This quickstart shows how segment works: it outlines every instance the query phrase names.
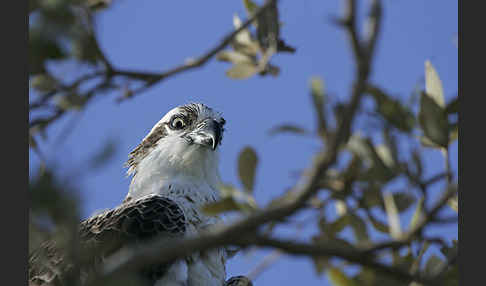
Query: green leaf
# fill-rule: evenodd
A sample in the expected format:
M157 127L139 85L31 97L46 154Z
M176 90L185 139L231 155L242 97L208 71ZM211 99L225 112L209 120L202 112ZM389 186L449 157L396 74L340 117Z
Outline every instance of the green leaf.
M436 144L426 137L422 136L420 138L420 142L422 146L430 148L440 149L444 148L437 144Z
M459 106L458 97L457 97L452 100L452 101L448 103L445 109L445 111L447 114L451 114L458 113L459 111Z
M217 54L216 58L220 61L224 61L229 62L236 64L240 63L255 64L255 62L252 57L248 56L247 54L235 51L221 51L221 52Z
M246 11L247 11L248 17L252 17L255 12L259 7L251 0L243 0Z
M324 257L317 256L313 256L312 258L313 260L315 269L317 274L322 274L328 265L329 265L328 258Z
M402 233L401 228L399 213L398 209L395 202L393 194L388 193L384 193L383 196L384 204L387 215L388 223L390 231L390 236L391 234L392 238L398 239L400 238Z
M395 166L395 162L393 158L392 154L389 148L385 145L379 145L375 147L376 152L382 161L388 168L392 168Z
M352 229L356 239L359 243L369 242L369 236L367 230L366 224L359 216L352 214L350 214L350 225Z
M449 137L449 143L451 143L458 139L458 124L456 123L449 125L449 132L450 130Z
M417 204L415 211L412 218L410 222L409 229L415 229L422 218L423 214L423 207L424 199L422 196Z
M448 260L457 255L458 251L458 241L456 240L452 240L452 244L451 247L446 246L442 246L440 250L441 252Z
M234 194L239 191L233 186L231 184L221 183L218 187L223 198L224 197L230 197L234 195Z
M442 88L442 83L437 72L429 60L425 61L425 74L426 88L426 92L441 108L445 107L443 87Z
M379 188L374 185L370 186L364 190L363 197L365 203L368 208L371 208L377 206L382 206L382 198L381 193Z
M350 216L348 215L345 215L341 216L337 219L331 223L327 224L325 228L325 232L329 235L331 236L335 236L337 233L341 232L344 228L350 224Z
M39 148L38 147L38 145L35 139L32 135L30 131L29 134L29 147L35 149Z
M96 39L93 34L89 33L85 31L81 31L77 37L73 39L72 46L72 52L73 56L79 60L84 61L91 64L96 64L102 53L99 47Z
M238 205L233 198L229 197L213 203L207 204L203 206L202 211L206 214L212 216L217 215L221 213L232 211L236 211L240 210Z
M436 275L438 272L443 266L445 262L435 254L432 254L427 261L424 270L427 275L432 276Z
M107 141L103 147L98 153L94 155L90 161L90 169L93 170L103 165L104 164L114 156L117 150L117 145L115 140L112 139Z
M369 138L362 139L359 134L354 134L349 140L347 144L347 148L354 154L362 158L368 168L360 177L360 180L371 181L375 181L386 182L392 179L396 175L393 169L388 167L386 163L384 162ZM389 151L381 150L383 156L391 155ZM390 164L394 159L385 158Z
M280 125L273 128L269 131L269 135L273 136L274 135L282 133L292 133L297 135L301 135L310 134L310 132L304 128L295 125L289 124L282 124L284 125Z
M410 267L410 273L412 274L416 274L419 269L422 258L427 250L429 246L429 242L425 241L422 246L419 252L417 257L414 261Z
M67 55L56 40L48 36L45 31L39 28L35 27L29 30L29 74L36 74L45 72L44 63L47 60L56 60L65 58Z
M410 194L401 192L397 193L394 193L393 196L397 209L399 212L403 212L407 210L416 200L416 198Z
M411 132L415 125L415 116L406 106L402 105L400 101L394 99L385 93L381 90L375 87L369 86L366 91L372 95L376 103L377 108L377 112L383 116L387 121L399 130L405 132Z
M417 178L421 178L423 173L423 165L421 157L419 152L417 151L419 150L414 149L412 152L412 159L415 169L416 173L415 174Z
M82 109L82 108L87 101L87 97L83 97L78 94L74 92L61 96L57 97L56 100L56 105L60 108L66 110L72 109L74 110L78 110Z
M86 2L88 7L91 9L95 11L107 8L111 4L112 0L87 0Z
M336 267L329 267L327 271L327 275L332 285L337 286L357 286L353 280L348 277L347 276L347 275L338 268Z
M363 139L359 134L355 134L353 135L352 135L347 144L347 148L354 154L360 157L364 160L370 165L374 165L373 151L371 147L370 149L370 144L368 144L367 139Z
M277 51L277 45L279 37L279 28L278 11L277 6L275 1L271 4L257 17L257 24L258 22L257 31L257 38L261 48L264 52L271 47L273 47L274 51Z
M317 122L318 130L320 135L324 135L326 128L324 109L325 93L324 84L323 80L315 76L311 78L311 93L315 111L317 115Z
M390 230L389 229L387 225L381 222L374 218L375 217L370 216L370 221L375 229L383 233L388 234Z
M448 204L454 211L458 212L458 197L456 194L456 196L450 199L449 198Z
M239 154L238 163L238 171L240 179L247 192L252 192L254 187L254 182L256 169L258 161L257 155L253 148L249 147L245 147Z
M247 54L248 56L255 57L259 52L259 45L257 41L253 39L251 34L248 29L244 29L239 32L231 43L231 45L236 52ZM239 17L235 14L233 17L233 22L235 30L241 27L242 23Z
M54 77L49 74L45 73L41 74L38 74L33 76L30 82L30 86L37 91L45 93L53 91L57 88L58 84L58 82Z
M439 106L434 99L427 94L423 93L422 92L420 104L419 121L422 129L425 135L429 140L438 145L443 147L447 147L449 143L449 125L446 113L445 114L444 109Z
M258 66L254 64L244 63L239 63L234 65L230 68L230 69L226 71L226 75L231 78L234 79L246 79L254 75L258 72Z

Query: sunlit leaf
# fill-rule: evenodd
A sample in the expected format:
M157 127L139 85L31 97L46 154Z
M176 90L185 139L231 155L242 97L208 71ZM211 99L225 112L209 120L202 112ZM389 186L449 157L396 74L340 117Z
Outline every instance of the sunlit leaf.
M248 17L252 17L252 16L258 8L258 5L255 4L254 1L250 0L243 0L246 11L247 11Z
M425 136L421 136L420 138L420 142L422 146L430 148L440 149L444 148L437 144L436 144L426 137Z
M255 174L258 161L257 155L253 148L249 147L245 147L239 154L238 163L238 173L241 181L246 191L250 192L253 191L254 185Z
M39 74L32 76L32 77L30 81L30 86L34 89L40 92L46 92L44 93L50 92L56 89L58 85L58 81L52 76L49 74L43 73L45 74Z
M218 215L218 214L230 211L235 211L239 210L239 206L238 205L234 200L233 198L229 197L216 202L205 205L202 209L205 214L215 216L213 215Z
M233 196L234 193L238 192L238 191L235 187L230 184L223 184L223 183L219 185L218 188L219 189L222 196L223 197L229 197Z
M217 56L216 58L221 61L223 61L230 62L235 64L242 63L255 64L255 62L251 57L246 54L238 52L232 51L221 51Z
M366 161L369 165L373 164L373 153L368 143L359 134L355 134L353 135L352 135L347 144L347 148L352 152Z
M326 270L327 276L333 286L357 286L354 281L338 268L336 267L329 267L327 271Z
M390 234L393 238L397 239L401 237L402 232L401 229L399 213L398 209L395 203L393 194L388 193L384 193L386 194L383 194L384 204L387 215L388 223L390 230Z
M381 159L385 164L387 167L392 168L394 167L395 163L390 150L386 145L379 145L375 147L377 153Z
M234 50L237 52L243 53L253 57L257 55L260 49L258 42L252 38L251 34L248 29L244 29L238 33L235 37L231 44ZM242 23L238 15L234 14L233 19L233 23L236 30L241 27Z
M447 147L449 143L449 126L447 116L443 109L438 105L434 99L427 94L423 93L422 92L420 104L419 121L422 129L425 135L429 140L438 145L443 147Z
M324 106L325 96L324 81L317 77L311 77L311 93L315 111L317 115L317 123L319 134L324 135L325 129L326 129L325 122Z
M442 83L437 72L429 60L425 61L425 73L426 89L426 93L434 100L436 104L442 108L445 107L443 87L442 88Z
M60 108L66 110L71 110L69 109L77 110L81 110L84 105L87 101L87 99L74 92L65 95L59 96L56 97L56 105Z
M354 134L349 140L347 144L347 148L354 154L362 158L367 164L369 168L362 174L360 178L361 180L385 182L390 180L396 175L394 170L388 167L386 163L384 162L369 138L362 139L359 134ZM388 152L382 150L382 155L386 156L385 152ZM390 162L389 158L384 158Z
M458 125L456 122L455 124L451 124L449 127L450 132L449 135L449 143L451 143L458 139Z
M450 199L449 198L448 204L454 211L458 212L458 197L456 194L456 196Z
M230 69L226 71L226 75L231 78L236 79L246 79L254 75L258 72L258 66L254 65L255 64L243 63L240 63L233 65Z
M346 214L347 212L347 206L344 200L343 200L337 199L339 200L336 200L334 205L335 205L336 212L338 216L342 216Z
M418 202L414 213L410 222L409 229L415 229L420 221L421 221L423 214L423 207L424 199L422 196Z

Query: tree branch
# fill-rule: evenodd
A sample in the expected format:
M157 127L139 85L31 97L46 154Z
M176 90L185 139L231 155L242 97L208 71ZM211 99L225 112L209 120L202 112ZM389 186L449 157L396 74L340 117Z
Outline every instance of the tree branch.
M319 189L321 179L330 166L335 163L340 146L348 140L353 122L363 95L369 72L364 73L358 66L356 82L353 89L350 102L347 106L347 111L343 116L327 147L317 154L310 170L304 178L304 182L293 189L298 195L295 200L258 212L232 225L209 234L180 241L158 241L139 251L128 253L124 253L108 260L104 273L105 277L113 276L141 266L147 263L171 261L189 255L194 252L209 249L228 244L233 244L246 234L255 233L259 227L269 222L278 220L292 215L302 208L305 204ZM359 44L353 49L359 59L369 65L370 60L365 60L359 41L353 41L353 46ZM238 29L207 55L216 54L219 47L224 47L238 31ZM357 37L356 27L353 25L348 27L348 31L353 37ZM347 22L355 23L355 12L348 14ZM351 11L355 11L355 1L347 0ZM259 11L260 12L273 1L268 1ZM336 253L352 259L351 254ZM240 29L252 22L251 17ZM376 20L380 23L381 19L379 14ZM377 28L371 32L378 33L379 29ZM202 58L209 59L210 55ZM369 66L364 70L369 71ZM373 39L378 38L373 35ZM379 27L378 23L375 27Z
M128 71L115 71L114 74L132 77L144 78L147 82L144 86L134 91L130 97L119 97L116 101L122 101L133 96L134 95L143 91L165 79L185 71L200 67L212 58L219 52L223 50L226 46L232 42L236 35L245 29L254 21L269 7L277 2L277 0L268 0L260 8L237 29L225 36L218 45L199 57L186 63L159 74L143 73Z

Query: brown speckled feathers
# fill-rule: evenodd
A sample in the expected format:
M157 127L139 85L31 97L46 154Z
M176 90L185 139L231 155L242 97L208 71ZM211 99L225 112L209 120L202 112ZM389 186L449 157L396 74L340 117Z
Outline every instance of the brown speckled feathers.
M98 255L92 264L113 253L121 247L127 244L141 242L160 236L175 237L184 235L186 223L182 210L170 199L159 196L151 196L123 204L118 207L87 219L80 224L79 233L82 248L88 249L96 249ZM61 274L69 271L71 267L63 260L63 256L57 248L53 241L46 241L41 248L33 252L29 258L29 285L62 285L63 278ZM163 276L169 264L164 265L153 265L148 267L141 272L145 280L152 281Z

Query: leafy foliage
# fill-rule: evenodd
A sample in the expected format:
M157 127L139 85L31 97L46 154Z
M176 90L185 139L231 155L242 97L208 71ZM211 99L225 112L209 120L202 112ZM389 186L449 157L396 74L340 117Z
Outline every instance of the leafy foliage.
M258 164L265 157L249 146L241 150L236 164L242 189L227 183L221 186L222 200L205 206L203 210L208 216L231 212L244 217L278 210L273 219L256 226L245 228L248 233L242 233L232 242L238 244L239 238L260 235L268 239L279 238L274 231L278 225L292 228L293 214L297 211L312 215L307 222L317 227L305 246L317 251L304 254L313 261L317 275L325 274L332 285L419 285L420 281L434 282L438 285L458 285L457 254L457 241L447 242L424 235L432 222L451 223L438 214L444 205L449 205L456 219L458 209L457 178L452 174L448 157L450 144L458 138L458 96L446 101L440 75L430 61L425 62L425 88L421 92L418 106L408 106L376 84L368 83L367 76L371 64L372 48L358 38L351 9L341 24L351 36L353 50L358 61L357 76L358 82L353 84L353 92L346 102L331 102L322 79L316 76L310 79L309 93L315 118L316 132L291 123L277 125L268 132L272 135L285 133L323 141L322 153L316 154L316 163L321 158L326 164L314 166L301 172L304 186L308 178L316 177L316 181L302 191L298 185L283 192L265 206L258 206L254 198ZM143 84L143 90L176 73L202 65L214 55L217 60L232 63L225 75L233 79L246 79L256 75L278 76L280 68L270 62L277 53L296 51L281 39L278 1L266 1L262 6L250 0L243 0L248 20L244 22L235 14L233 18L233 27L238 32L202 58L163 74L155 74L114 69L98 45L93 20L100 9L109 9L112 1L104 0L30 0L29 11L36 16L29 31L30 86L40 96L31 102L30 111L55 109L50 116L30 119L29 147L36 151L44 130L64 114L88 108L91 99L105 91L122 89L114 77L120 77ZM29 188L32 200L29 224L29 248L33 249L45 240L53 237L69 246L79 218L79 200L66 182L61 182L51 170L43 170L37 178L32 179ZM87 66L93 71L70 83L56 77L49 71L48 64L71 60ZM425 155L440 149L445 156L444 173L426 179ZM87 163L99 168L115 151L115 143L111 142ZM375 133L354 129L353 119L358 113L363 123L380 123ZM430 202L430 186L439 182L446 184L440 201L435 205ZM378 1L372 1L370 17L379 17ZM353 263L361 266L356 274L350 275L346 268ZM124 99L134 96L139 91L124 87ZM360 104L365 95L374 103L370 110ZM431 253L438 244L442 255ZM289 252L298 252L297 246L292 244ZM239 241L242 246L248 246L248 240ZM302 193L313 191L303 199ZM374 239L377 232L383 239ZM396 185L406 185L397 190ZM420 144L431 149L419 148Z

